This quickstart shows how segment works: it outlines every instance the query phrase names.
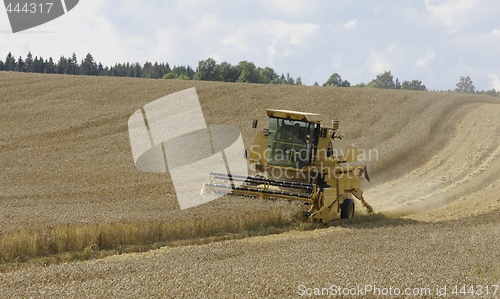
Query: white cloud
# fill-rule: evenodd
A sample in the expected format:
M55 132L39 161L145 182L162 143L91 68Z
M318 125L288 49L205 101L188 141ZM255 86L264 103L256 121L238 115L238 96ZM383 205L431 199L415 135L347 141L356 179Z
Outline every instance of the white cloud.
M193 62L210 57L234 63L244 60L251 61L260 66L265 64L275 67L275 56L282 60L285 57L293 57L306 42L314 38L314 34L320 26L310 23L290 23L283 21L260 20L256 21L236 21L232 22L221 19L211 13L198 18L198 21L190 25L182 27L176 25L157 30L156 35L151 38L150 51L157 60L195 65Z
M300 0L264 0L263 3L276 9L282 13L289 15L295 16L299 16L311 10L311 6L307 1Z
M444 3L434 4L437 0L424 0L425 7L429 11L438 19L444 24L452 30L456 32L463 22L465 17L465 13L469 11L475 4L475 0L448 0Z
M191 13L195 11L197 9L203 9L205 5L206 6L214 6L215 4L215 0L176 0L175 3L176 11L179 12L184 12ZM150 2L150 0L147 1ZM194 14L193 17L195 17Z
M268 51L267 54L269 58L268 59L268 63L271 67L275 67L273 59L276 54L277 54L277 49L276 51L275 45L272 45L267 48Z
M491 87L495 89L496 91L500 91L500 76L495 74L490 74L489 77L491 80Z
M354 19L349 21L345 24L344 24L343 28L346 29L351 29L356 27L357 23L357 19Z
M337 54L333 56L333 63L332 65L333 69L338 69L342 67L342 62L343 64L342 58L340 57L341 56Z
M405 51L398 42L392 42L386 49L387 51L392 53L399 54Z
M378 74L391 70L392 65L388 58L385 55L378 53L373 52L369 55L368 59L367 64L370 69L372 73Z
M293 56L294 50L290 46L300 47L308 37L312 35L319 27L317 25L310 23L299 24L287 23L283 21L273 21L271 22L263 22L258 27L262 28L262 32L267 33L271 38L271 45L267 48L272 50L268 51L268 55L267 62L272 66L274 66L274 58L277 54L281 54L285 57ZM284 45L286 49L279 53L276 48Z
M131 15L132 14L136 17L147 19L150 15L151 16L154 11L154 6L149 5L150 0L121 0L121 4L118 8L120 13L125 14Z
M371 72L375 74L379 74L388 71L395 71L394 67L400 65L402 61L405 61L407 56L407 50L403 46L396 42L393 42L386 47L382 51L378 51L375 49L370 50L367 58L365 63Z
M295 23L289 23L282 21L272 21L270 22L262 22L260 26L264 31L264 32L273 36L274 40L281 41L285 40L292 45L301 46L306 38L315 32L319 28L317 25L310 23L303 23L299 24Z
M205 32L209 32L213 30L217 30L221 28L222 23L218 18L216 15L212 14L202 15L201 19L198 24L195 25L200 29L200 30Z
M435 50L434 49L430 49L426 51L424 57L418 59L415 63L415 65L419 67L426 66L428 62L435 58L436 56Z
M241 28L237 30L229 33L221 39L221 45L225 48L230 49L234 52L245 52L251 49L250 45L251 43L250 38L251 40L251 35L249 35L248 31Z
M206 14L199 17L197 22L193 23L190 27L181 27L176 25L157 30L154 38L150 39L150 43L149 48L153 48L153 59L164 62L167 61L175 61L179 64L186 64L194 66L199 60L218 55L219 50L221 45L230 47L245 44L242 36L236 35L224 38L220 37L227 25L214 14Z
M159 61L161 62L165 60L159 58L163 56L167 58L171 61L176 61L178 65L182 61L178 49L185 43L182 39L184 35L184 30L176 26L171 27L166 29L158 30L155 35L155 44L151 44L152 52L150 58L153 61Z
M289 47L288 46L284 52L284 56L287 57L291 56L293 55L295 51L293 50Z

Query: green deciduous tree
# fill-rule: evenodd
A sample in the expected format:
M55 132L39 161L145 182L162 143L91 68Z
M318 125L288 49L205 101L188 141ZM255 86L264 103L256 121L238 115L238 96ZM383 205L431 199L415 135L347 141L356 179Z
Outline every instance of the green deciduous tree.
M163 76L163 79L177 79L178 77L175 73L171 72L166 74Z
M325 83L323 83L323 86L342 87L350 87L350 82L346 80L343 80L339 74L337 73L333 73Z
M224 82L236 82L238 79L241 73L241 67L238 65L233 66L229 63L227 62L223 62L217 65L217 71L216 71L219 75L219 79Z
M500 95L500 93L493 88L493 89L483 92L486 96L487 95L495 97L499 97Z
M211 58L207 58L206 60L202 60L198 62L198 67L194 76L195 81L196 80L211 81L218 81L220 80L218 72L217 64L215 60Z
M288 73L287 72L286 77L283 73L281 76L276 75L274 79L270 81L270 84L275 84L292 85L301 85L302 83L300 79L300 84L296 83L295 79Z
M191 80L191 78L190 78L185 74L181 74L181 75L176 78L176 79L181 80Z
M268 84L279 77L277 73L271 68L270 67L267 67L263 68L259 68L260 75L262 82L260 83Z
M427 90L426 86L422 84L422 81L418 80L412 80L411 82L409 81L403 81L402 86L401 84L401 89L406 90L418 90L425 91Z
M459 83L456 84L457 88L456 87L455 92L466 93L474 93L475 91L475 87L470 77L469 76L465 77L461 76L460 79Z
M256 67L254 63L246 61L242 61L238 64L241 68L241 72L237 82L246 83L261 83L261 79L260 74Z
M399 89L401 86L398 79L394 80L394 78L390 71L387 71L383 73L376 76L376 78L369 83L368 86L369 87L384 89Z

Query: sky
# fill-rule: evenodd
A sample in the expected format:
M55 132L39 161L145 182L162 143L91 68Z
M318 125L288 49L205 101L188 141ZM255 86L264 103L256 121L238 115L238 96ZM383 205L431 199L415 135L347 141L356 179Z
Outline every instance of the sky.
M7 53L25 58L29 50L35 56L57 60L61 56L69 57L75 52L80 61L88 53L105 66L126 62L143 64L147 61L197 67L199 61L212 58L219 63L225 61L234 65L244 60L252 62L259 67L271 67L279 74L289 74L294 78L301 77L303 84L323 83L335 72L352 85L371 82L378 74L389 71L400 81L419 79L430 90L453 90L462 76L470 76L477 90L500 89L500 1L496 0L313 0L219 0L80 0L77 6L59 18L34 28L13 34L6 11L0 11L0 59L4 60Z

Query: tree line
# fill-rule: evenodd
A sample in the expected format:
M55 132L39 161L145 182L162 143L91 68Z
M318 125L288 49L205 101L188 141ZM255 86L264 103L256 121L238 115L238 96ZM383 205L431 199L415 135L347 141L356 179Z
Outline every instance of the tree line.
M44 73L97 76L134 77L141 78L195 80L250 83L302 85L301 78L295 79L288 74L284 74L278 75L272 68L266 67L264 68L256 67L254 63L246 61L242 61L236 65L232 65L228 62L224 62L217 64L215 60L211 58L200 61L196 70L188 66L176 66L170 67L169 63L147 62L142 65L138 63L117 63L113 66L109 67L96 62L93 56L89 53L79 62L75 53L69 57L61 56L57 62L51 56L47 59L33 55L30 51L24 59L20 55L17 59L9 52L6 57L5 61L0 60L0 71L11 71L37 73Z
M376 76L377 77L367 84L361 83L353 86L358 87L366 87L384 89L418 90L423 91L427 91L426 86L419 80L415 79L411 81L406 80L401 83L398 78L394 79L394 77L391 73L391 71L387 71ZM500 97L500 92L493 89L485 91L476 91L473 82L469 76L461 76L454 90L448 90L447 92L469 93L474 94L474 93L487 95L495 97ZM343 80L339 74L335 73L323 84L323 86L346 87L350 87L351 85L349 81ZM320 86L316 82L315 85Z
M296 80L288 73L279 75L270 67L257 67L253 62L241 61L235 66L227 62L217 63L212 57L199 61L196 70L188 66L176 66L170 67L169 63L146 62L142 65L138 63L117 63L113 66L108 67L96 62L93 56L89 53L79 62L75 53L68 57L62 56L55 62L51 56L47 59L32 55L31 50L24 59L20 55L17 59L9 52L6 57L5 61L0 60L0 71L9 71L41 73L100 76L131 77L143 78L193 80L270 84L303 85L300 76ZM387 71L378 75L368 83L360 83L352 86L357 87L427 91L427 87L419 80L415 79L410 81L406 80L401 82L392 75L391 71ZM500 93L494 89L486 91L476 91L471 78L462 76L453 91L463 93L475 93L484 94L500 98ZM338 73L334 73L321 85L327 87L352 87L351 82L343 79ZM313 86L320 86L316 81Z

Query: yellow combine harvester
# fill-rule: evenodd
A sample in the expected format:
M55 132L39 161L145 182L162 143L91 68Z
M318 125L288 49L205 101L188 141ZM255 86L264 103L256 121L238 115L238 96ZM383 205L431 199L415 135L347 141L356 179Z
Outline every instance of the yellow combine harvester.
M339 122L333 120L331 128L322 127L318 114L300 112L284 110L270 110L266 111L269 118L269 127L258 133L247 157L249 161L251 176L246 176L218 173L211 173L209 181L205 183L203 192L215 192L219 191L245 195L260 196L264 198L280 198L292 200L298 200L306 203L304 214L312 220L326 222L338 218L350 218L354 216L354 205L353 196L360 200L370 214L374 210L364 201L363 193L360 188L363 177L369 180L369 166L367 161L359 161L360 152L356 147L348 145L337 133ZM254 119L253 127L257 128L257 121Z

